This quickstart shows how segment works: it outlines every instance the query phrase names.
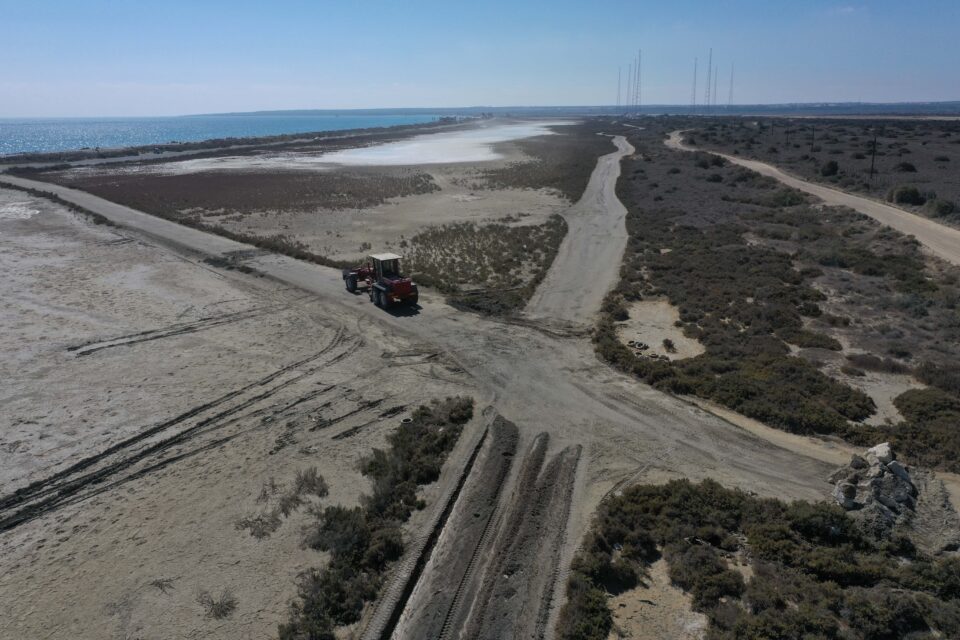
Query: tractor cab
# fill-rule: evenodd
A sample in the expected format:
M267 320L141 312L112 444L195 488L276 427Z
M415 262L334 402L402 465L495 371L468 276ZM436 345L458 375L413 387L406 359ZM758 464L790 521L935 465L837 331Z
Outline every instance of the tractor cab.
M401 277L400 266L400 255L386 253L384 254L372 254L367 261L373 264L373 271L378 281L386 279L393 279Z

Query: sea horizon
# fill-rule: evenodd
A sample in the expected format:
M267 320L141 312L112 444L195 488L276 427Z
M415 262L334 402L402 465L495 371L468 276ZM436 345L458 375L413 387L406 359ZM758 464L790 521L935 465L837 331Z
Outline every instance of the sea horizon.
M177 143L192 143L215 139L250 138L278 135L424 124L435 121L441 116L432 114L392 115L362 115L343 113L320 115L300 115L296 114L252 116L228 115L149 116L117 117L0 118L0 157L29 153L67 152L88 149L113 149Z

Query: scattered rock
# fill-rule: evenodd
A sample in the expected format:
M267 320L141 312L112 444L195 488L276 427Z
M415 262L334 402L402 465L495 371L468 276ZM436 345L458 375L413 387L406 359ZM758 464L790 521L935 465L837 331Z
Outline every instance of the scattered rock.
M950 503L942 483L930 471L910 469L897 460L889 443L883 443L867 450L863 456L854 455L849 463L833 472L827 480L834 485L832 494L837 503L851 514L867 530L879 539L890 538L894 531L910 537L918 547L934 554L960 545L960 520Z
M884 464L890 463L895 458L889 443L881 443L867 450L866 454L868 459L873 458Z

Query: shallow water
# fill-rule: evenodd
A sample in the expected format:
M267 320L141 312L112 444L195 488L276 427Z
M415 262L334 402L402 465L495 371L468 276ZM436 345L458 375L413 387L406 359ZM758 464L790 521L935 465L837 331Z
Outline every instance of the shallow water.
M284 134L329 131L426 123L438 119L433 115L358 115L346 113L317 115L271 114L223 115L139 118L55 118L51 119L29 118L0 118L0 155L28 152L45 152L74 150L84 148L112 148L161 144L171 142L194 142L212 139L258 137Z

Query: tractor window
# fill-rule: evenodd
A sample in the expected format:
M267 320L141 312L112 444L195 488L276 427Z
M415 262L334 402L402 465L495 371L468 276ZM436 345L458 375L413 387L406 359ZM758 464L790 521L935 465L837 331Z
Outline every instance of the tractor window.
M399 275L398 273L399 269L398 260L389 260L382 262L382 276L394 276Z

